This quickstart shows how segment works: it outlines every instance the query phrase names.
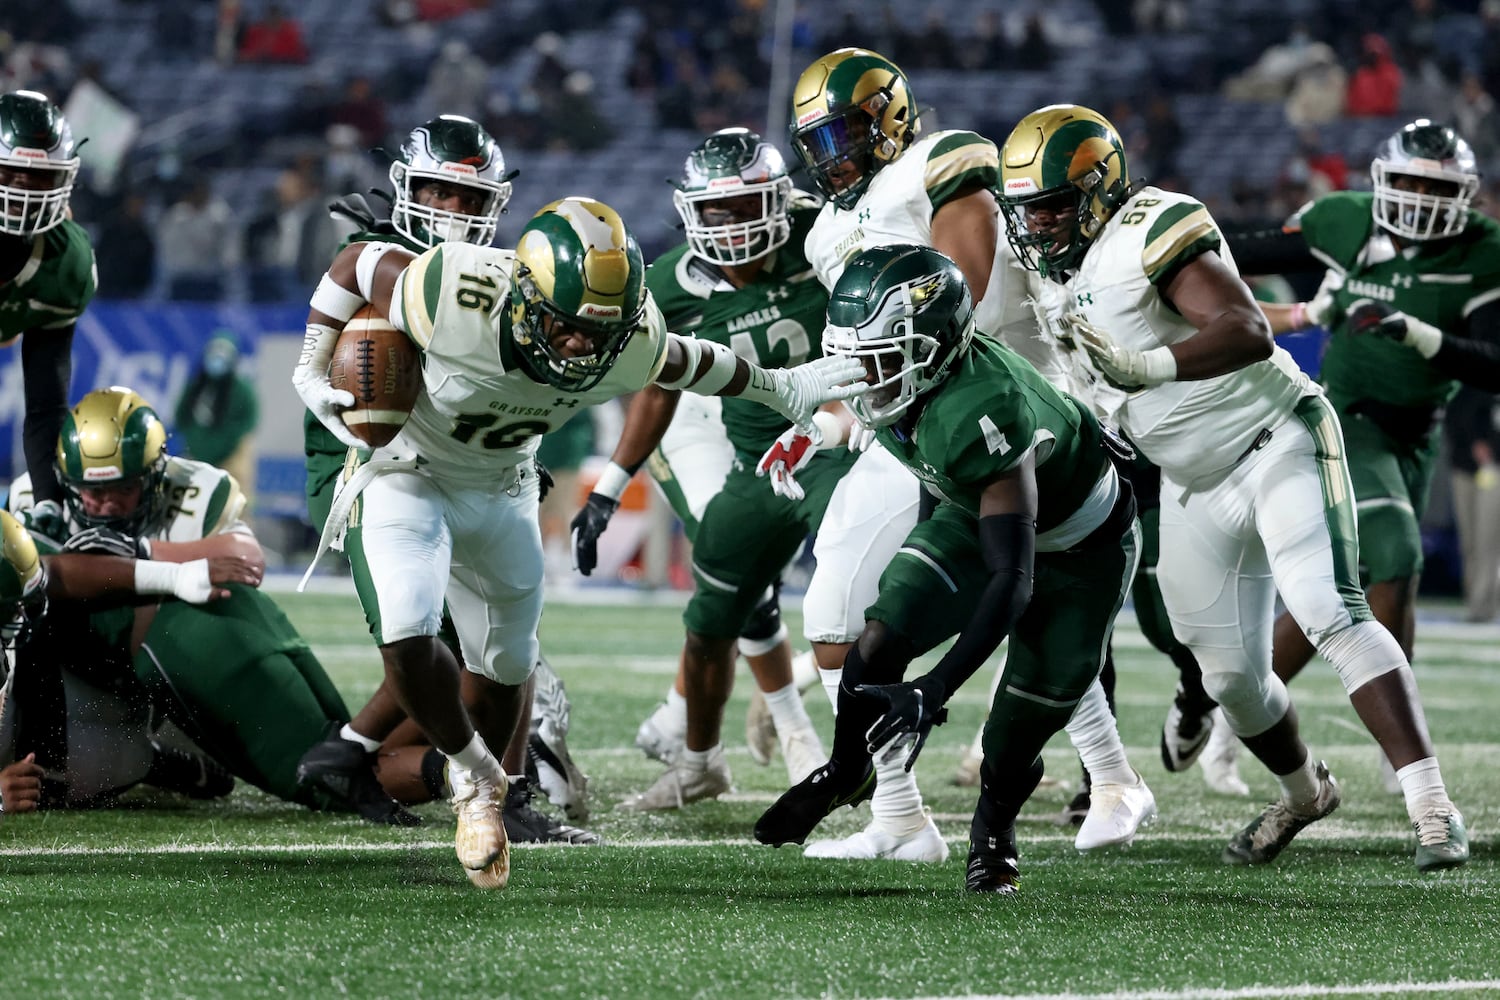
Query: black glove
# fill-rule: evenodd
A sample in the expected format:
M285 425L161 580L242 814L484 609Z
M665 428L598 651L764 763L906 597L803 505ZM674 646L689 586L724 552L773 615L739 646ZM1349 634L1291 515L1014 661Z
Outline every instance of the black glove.
M1347 324L1349 332L1355 335L1373 335L1383 336L1398 342L1404 342L1407 332L1406 316L1389 305L1371 300L1365 299L1352 304L1348 316Z
M63 546L63 551L114 555L133 559L150 560L151 547L148 539L135 537L112 528L100 526L83 530L69 538Z
M933 727L947 721L947 711L944 704L947 694L945 683L930 673L909 682L884 685L860 685L853 690L856 695L874 700L884 706L884 713L866 732L868 750L872 754L891 740L904 734L915 733L916 738L904 765L906 772L911 770Z
M545 502L550 491L555 485L555 480L546 467L539 461L534 460L539 486L539 504Z
M619 502L596 492L591 492L587 498L584 508L580 510L571 523L575 567L585 576L590 575L597 564L597 540L607 526L612 515L618 508Z

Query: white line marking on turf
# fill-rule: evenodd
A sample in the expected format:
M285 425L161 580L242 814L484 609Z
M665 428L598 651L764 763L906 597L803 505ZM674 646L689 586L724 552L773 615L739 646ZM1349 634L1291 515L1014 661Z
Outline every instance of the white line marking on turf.
M986 994L923 998L923 1000L1056 1000L1248 1000L1265 997L1337 997L1421 993L1500 992L1500 980L1454 980L1446 982L1406 982L1327 985L1311 984L1234 988L1120 991L1104 993Z

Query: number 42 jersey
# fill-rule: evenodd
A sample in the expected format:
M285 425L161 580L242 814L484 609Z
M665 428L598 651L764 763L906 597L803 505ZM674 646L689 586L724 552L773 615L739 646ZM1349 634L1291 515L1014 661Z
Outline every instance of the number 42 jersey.
M376 455L385 458L415 458L438 477L477 485L495 481L496 472L518 465L534 455L541 437L589 406L641 388L655 380L666 360L667 336L661 313L648 293L645 315L611 370L598 385L584 392L567 392L537 381L527 374L513 338L509 304L515 255L510 250L447 242L427 251L407 266L393 294L390 319L423 351L424 388L400 434Z

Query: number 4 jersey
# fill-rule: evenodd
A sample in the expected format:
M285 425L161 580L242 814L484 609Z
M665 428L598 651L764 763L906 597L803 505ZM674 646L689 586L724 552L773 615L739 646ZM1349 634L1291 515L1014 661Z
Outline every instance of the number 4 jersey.
M513 251L447 242L422 254L407 266L391 300L391 320L423 350L424 389L396 440L376 454L393 458L416 458L436 476L464 483L494 482L496 471L516 466L534 455L541 435L557 428L589 406L641 388L654 380L665 362L667 339L661 312L648 294L646 314L611 370L598 385L584 392L566 392L539 382L527 374L512 335L510 296L514 258Z

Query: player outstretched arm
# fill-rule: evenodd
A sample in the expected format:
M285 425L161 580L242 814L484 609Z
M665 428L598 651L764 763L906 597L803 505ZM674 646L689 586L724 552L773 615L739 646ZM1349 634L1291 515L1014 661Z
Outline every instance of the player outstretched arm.
M995 652L1030 603L1035 555L1037 492L1034 457L1029 453L1022 461L987 485L980 496L978 532L983 560L992 575L970 619L949 650L929 672L908 682L884 685L861 685L855 693L883 702L885 713L866 734L871 752L897 736L911 732L917 736L905 764L910 771L933 725L943 722L947 700Z
M764 369L736 356L726 345L669 334L665 361L655 383L663 388L687 390L703 395L738 396L758 402L779 412L794 424L808 425L819 407L828 401L852 398L867 391L870 387L864 381L864 365L854 358L836 355L825 356L790 369Z
M230 583L259 586L263 572L252 562L239 555L221 555L184 562L162 562L88 553L59 553L42 558L48 574L46 588L49 598L61 600L88 600L129 594L174 596L189 603L199 604L231 596L225 586Z

